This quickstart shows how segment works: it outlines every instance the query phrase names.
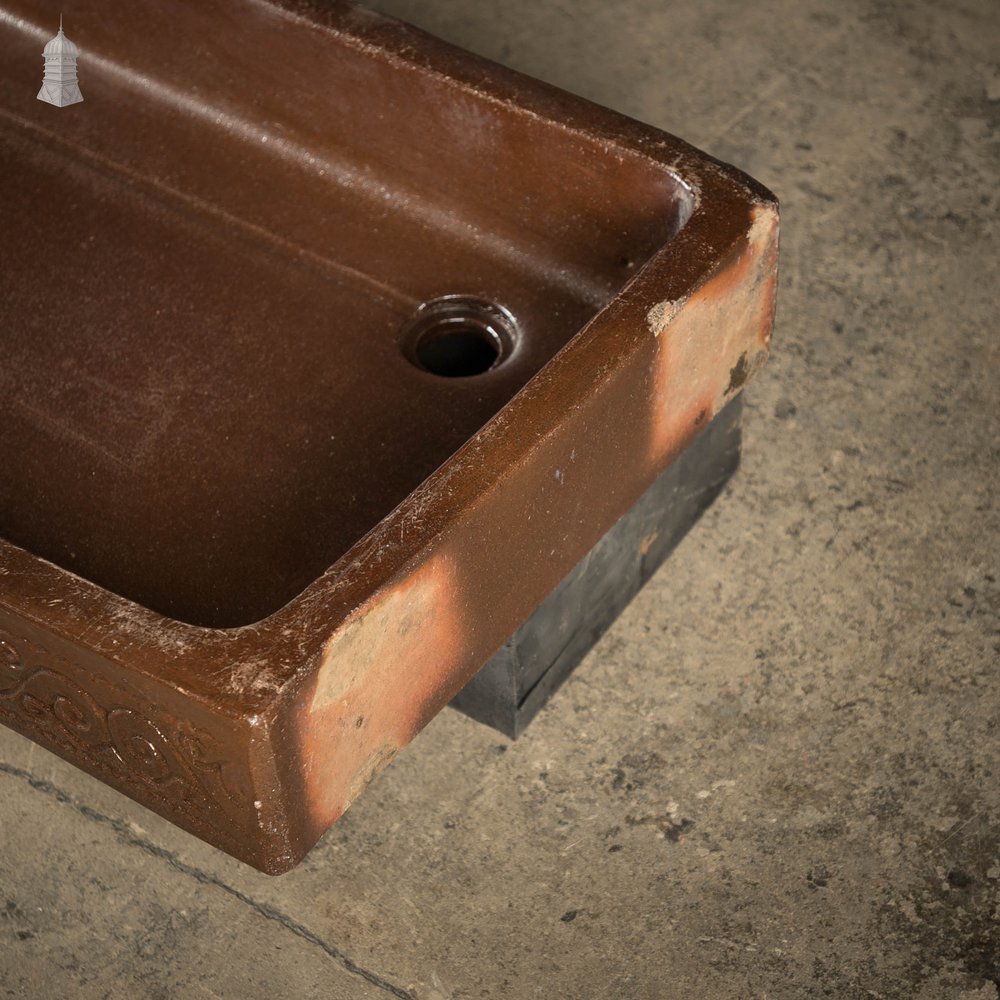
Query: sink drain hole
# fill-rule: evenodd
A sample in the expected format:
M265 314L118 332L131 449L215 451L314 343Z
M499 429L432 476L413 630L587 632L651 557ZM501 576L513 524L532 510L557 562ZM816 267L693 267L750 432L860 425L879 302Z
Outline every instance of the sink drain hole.
M446 377L465 377L479 374L492 369L500 355L500 343L491 331L474 326L456 325L454 329L436 330L425 336L417 346L417 357L421 367L434 374Z
M444 296L423 304L409 326L404 341L404 350L410 361L425 371L442 377L461 378L483 374L497 367L511 353L514 343L514 319L508 311L493 303L465 296Z

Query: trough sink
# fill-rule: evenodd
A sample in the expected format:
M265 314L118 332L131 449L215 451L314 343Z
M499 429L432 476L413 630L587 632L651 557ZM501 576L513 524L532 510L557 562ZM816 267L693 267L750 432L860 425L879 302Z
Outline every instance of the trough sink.
M765 360L772 324L777 256L777 203L759 184L672 137L445 44L409 26L344 3L294 1L75 2L65 31L78 46L82 103L60 108L36 99L54 8L37 0L0 1L0 720L176 823L266 873L292 868L370 780L450 699L730 400Z

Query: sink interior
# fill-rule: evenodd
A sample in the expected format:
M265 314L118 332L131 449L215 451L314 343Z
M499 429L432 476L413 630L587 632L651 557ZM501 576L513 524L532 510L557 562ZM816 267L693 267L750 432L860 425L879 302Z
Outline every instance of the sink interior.
M0 536L142 605L189 623L220 628L252 623L277 610L329 567L477 431L617 292L641 264L680 228L692 208L688 190L665 169L586 134L552 124L357 39L351 12L322 30L269 3L135 4L128 18L108 16L99 3L79 3L65 31L81 48L79 68L84 104L61 109L37 101L42 45L55 29L25 0L0 10ZM481 319L443 331L461 336L444 353L444 375L409 343L424 304L454 294L504 308L511 319L493 356ZM228 21L226 41L207 53L202 39Z

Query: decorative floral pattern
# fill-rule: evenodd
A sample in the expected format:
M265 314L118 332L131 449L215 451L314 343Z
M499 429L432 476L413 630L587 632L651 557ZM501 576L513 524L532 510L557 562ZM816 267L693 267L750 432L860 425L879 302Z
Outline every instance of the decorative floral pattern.
M94 677L87 678L87 690L74 678L76 672L67 661L34 642L0 628L0 720L87 769L124 787L140 802L214 826L241 827L252 819L251 794L237 768L216 751L214 736L160 710L134 704L136 698Z

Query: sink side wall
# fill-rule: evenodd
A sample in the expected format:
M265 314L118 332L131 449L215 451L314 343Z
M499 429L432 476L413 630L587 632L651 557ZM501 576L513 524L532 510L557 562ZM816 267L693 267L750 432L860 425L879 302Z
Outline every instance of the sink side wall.
M35 107L33 87L40 72L40 47L51 32L48 9L34 0L8 0L0 10L0 44L3 48L2 105L14 119L105 157L121 168L192 198L192 206L218 210L321 256L330 256L420 298L434 283L435 245L443 240L461 245L466 255L491 257L518 271L540 272L595 305L603 303L678 227L690 206L688 193L669 172L640 155L554 125L482 91L352 39L350 11L331 29L264 3L182 2L165 5L139 0L126 13L108 0L83 0L66 29L81 48L78 68L86 102L72 111Z
M773 204L747 205L746 233L712 275L669 315L655 310L637 347L627 356L593 368L600 373L590 393L573 400L551 432L526 448L507 476L475 504L458 512L449 530L408 573L372 596L327 642L309 680L282 712L281 732L292 742L278 750L285 782L309 808L300 841L305 849L344 811L369 780L434 716L528 615L649 484L681 453L711 417L737 394L766 355L772 325L777 261L777 213ZM579 346L577 355L600 352L604 338L598 336ZM626 307L616 321L629 326L641 318ZM706 375L685 380L682 374L692 366Z

